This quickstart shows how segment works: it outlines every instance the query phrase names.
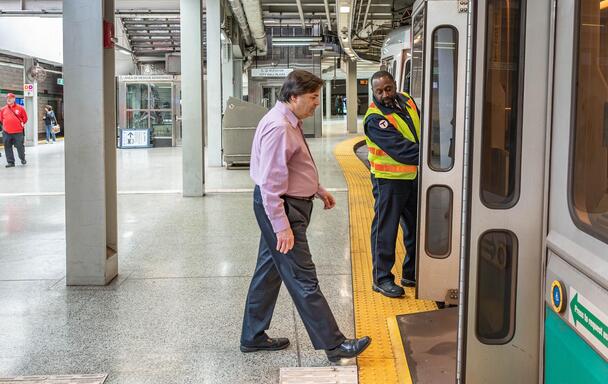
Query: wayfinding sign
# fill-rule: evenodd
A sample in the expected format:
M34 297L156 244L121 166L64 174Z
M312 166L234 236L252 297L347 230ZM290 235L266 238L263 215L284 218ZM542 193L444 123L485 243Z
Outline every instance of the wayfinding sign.
M151 147L150 138L151 129L120 129L119 142L119 148L140 148Z
M277 78L284 78L288 76L293 70L292 68L281 68L268 67L264 68L251 68L251 76L254 77Z
M33 97L34 95L34 85L32 84L24 84L23 89L24 98L25 97Z
M580 334L604 356L604 358L608 358L608 315L593 304L572 287L570 287L569 292L570 299L568 320Z

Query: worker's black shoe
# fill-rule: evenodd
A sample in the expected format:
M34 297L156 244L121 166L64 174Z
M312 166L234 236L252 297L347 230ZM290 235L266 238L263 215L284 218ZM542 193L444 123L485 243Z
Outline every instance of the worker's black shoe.
M290 343L287 338L269 338L264 341L251 346L241 345L240 347L240 351L246 353L260 351L275 351L284 349L288 347Z
M347 339L337 347L333 349L326 350L327 357L330 362L337 362L341 359L347 359L355 357L362 353L369 345L371 343L371 339L369 336L365 336L357 339Z
M406 278L402 278L401 281L401 286L406 287L414 287L416 286L416 282L415 280L411 280Z
M373 283L373 290L391 298L397 298L402 296L406 293L403 288L397 285L392 281L386 281L379 284Z
M24 165L28 164L27 163L27 162L24 158L22 161L21 159L21 164Z
M6 168L15 167L15 164L13 163L9 163L5 165Z

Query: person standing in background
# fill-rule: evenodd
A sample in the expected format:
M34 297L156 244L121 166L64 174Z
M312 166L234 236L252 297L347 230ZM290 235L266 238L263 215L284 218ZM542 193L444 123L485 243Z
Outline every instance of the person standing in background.
M8 168L15 166L15 161L13 149L14 145L17 149L18 155L23 165L28 164L25 158L24 139L24 127L28 120L27 114L24 108L14 102L16 98L14 94L8 93L6 101L6 105L0 111L0 122L3 127L3 141L7 163L5 167Z
M52 137L52 143L56 143L56 135L53 130L53 126L57 124L56 117L50 105L45 105L45 113L43 118L45 126L46 138L46 142L48 145Z

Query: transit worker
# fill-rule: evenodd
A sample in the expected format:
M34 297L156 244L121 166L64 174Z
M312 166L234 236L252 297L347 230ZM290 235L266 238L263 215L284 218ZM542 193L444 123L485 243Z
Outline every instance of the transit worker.
M315 349L323 349L331 362L357 356L367 348L371 341L369 337L346 339L339 329L331 310L320 288L315 268L309 248L306 232L311 216L315 196L323 201L325 210L335 207L335 198L320 185L318 171L303 133L302 120L313 115L320 102L320 90L323 84L322 80L311 73L301 70L293 70L287 77L281 89L278 102L262 119L257 126L252 147L250 174L256 185L253 196L253 208L261 233L256 266L249 289L245 307L240 344L241 352L272 351L287 348L289 344L288 338L270 338L265 332L269 328L275 304L283 281L300 315Z
M15 166L15 162L13 146L17 148L18 155L23 165L27 164L25 157L24 138L24 128L28 118L25 109L19 105L15 103L15 95L8 92L6 100L6 105L0 109L0 122L3 128L3 141L7 163L5 167L9 168Z
M364 127L369 154L371 177L375 202L374 207L374 216L371 228L371 247L373 270L373 290L391 298L402 297L405 293L404 289L396 284L391 270L395 262L395 248L400 218L404 223L404 241L406 256L402 268L401 286L415 287L417 193L417 168L419 160L420 117L418 109L414 101L408 94L397 92L393 76L388 71L378 71L371 77L373 99L364 118Z

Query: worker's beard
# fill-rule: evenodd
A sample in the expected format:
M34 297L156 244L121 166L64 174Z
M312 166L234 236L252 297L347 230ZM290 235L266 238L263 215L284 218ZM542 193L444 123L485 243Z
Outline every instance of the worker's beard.
M386 97L381 100L382 105L389 108L396 108L396 98L394 97Z

